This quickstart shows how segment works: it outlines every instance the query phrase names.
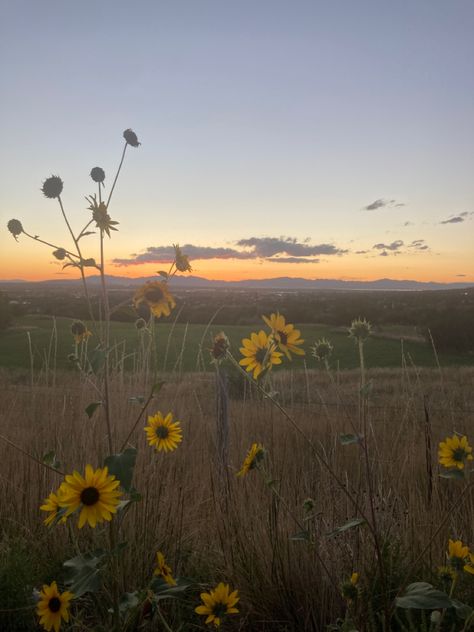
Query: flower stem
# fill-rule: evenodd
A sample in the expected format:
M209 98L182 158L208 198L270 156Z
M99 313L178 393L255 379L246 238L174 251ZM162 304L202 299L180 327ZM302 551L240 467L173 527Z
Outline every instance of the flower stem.
M108 209L108 207L111 200L114 189L119 176L124 159L126 151L128 144L126 141L125 144L122 154L120 163L116 174L109 194L106 205Z

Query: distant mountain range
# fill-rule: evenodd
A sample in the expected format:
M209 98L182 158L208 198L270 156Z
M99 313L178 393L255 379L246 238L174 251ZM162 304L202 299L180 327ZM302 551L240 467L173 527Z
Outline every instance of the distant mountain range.
M395 280L386 278L372 281L346 281L334 279L313 279L282 277L268 279L232 281L211 280L195 276L175 276L170 281L170 287L190 289L270 289L291 291L292 290L379 290L409 291L424 290L445 290L469 288L474 287L474 283L470 282L443 283L437 282L422 282L411 280ZM148 281L157 280L158 276L133 278L120 276L106 275L108 287L118 288L134 288ZM43 281L34 282L35 286L45 285L50 286L74 286L81 283L80 279L55 279ZM4 285L34 283L29 281L17 280L0 280L0 287ZM95 284L100 284L100 275L88 276L88 283Z

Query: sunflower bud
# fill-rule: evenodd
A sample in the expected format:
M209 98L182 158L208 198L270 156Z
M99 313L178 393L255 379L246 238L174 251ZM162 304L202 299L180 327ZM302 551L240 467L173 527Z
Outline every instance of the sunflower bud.
M213 363L218 363L225 359L228 351L230 347L230 343L228 338L223 331L214 336L213 345L210 351Z
M137 136L134 131L129 128L123 132L123 136L126 141L126 143L132 146L133 147L138 147L141 143L138 141Z
M358 341L364 341L370 336L372 328L370 323L365 319L358 318L351 322L351 326L348 331L349 331L349 335Z
M173 244L175 252L175 265L177 270L181 272L187 272L185 271L191 272L192 270L189 260L188 256L182 253L181 249L178 244Z
M314 510L315 503L314 499L310 498L306 498L303 503L303 508L305 512L305 513L309 513Z
M108 209L107 205L102 201L98 203L95 195L93 195L85 198L91 205L87 208L92 211L93 220L96 222L96 226L110 237L110 230L117 231L115 227L119 222L111 220L111 218L107 211Z
M314 357L320 361L324 361L328 359L333 351L333 347L330 342L326 338L322 338L315 343L311 349L311 352Z
M16 219L12 219L8 221L7 227L9 231L18 242L17 237L17 236L21 234L23 232L23 228L21 222Z
M55 258L59 260L64 260L67 254L65 249L63 248L59 248L52 253Z
M141 330L146 329L147 324L146 321L142 318L138 318L135 322L134 324L136 329L139 331Z
M103 183L105 179L105 173L103 169L99 167L95 167L91 170L90 175L93 181L97 183Z
M63 190L63 183L60 177L52 175L52 176L46 179L43 184L42 189L43 194L48 198L58 198Z

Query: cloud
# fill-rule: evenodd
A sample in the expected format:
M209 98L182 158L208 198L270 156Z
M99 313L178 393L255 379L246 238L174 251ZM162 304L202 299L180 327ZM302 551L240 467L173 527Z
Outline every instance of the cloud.
M445 220L441 221L440 224L452 224L461 223L468 219L469 218L474 215L474 212L462 212L457 215L451 216Z
M380 198L374 201L363 208L363 210L371 211L386 207L391 208L400 207L405 206L406 203L398 202L394 199L386 200L388 199Z
M424 239L419 239L412 241L408 246L408 248L410 248L421 251L429 250L429 246L426 243Z
M268 262L277 263L320 263L320 258L286 257L272 257L267 259Z
M405 225L405 227L414 225L414 223L410 221L405 221L403 225L404 227Z
M207 259L219 259L224 260L229 259L250 260L261 259L281 263L319 263L317 256L322 255L343 255L349 251L326 243L311 245L307 237L302 243L295 238L282 236L278 238L266 237L261 238L255 237L240 240L235 244L240 248L199 246L188 244L181 246L182 251L192 260ZM150 263L157 264L171 263L174 259L174 248L170 246L151 246L141 253L135 253L126 258L117 258L112 261L117 266L130 266Z
M390 255L386 252L386 251L382 251L379 256L381 256L386 257Z
M239 240L236 245L246 248L250 248L254 257L268 258L281 253L291 256L297 257L327 255L335 255L344 254L348 252L347 250L342 250L331 244L325 244L311 245L305 242L298 242L295 238L287 237L282 237L278 238L268 237L259 238L255 237Z
M354 252L356 253L354 254L366 254L370 252L369 250L359 250Z
M397 240L388 244L380 243L376 244L371 248L375 249L382 250L398 251L404 244L405 243L401 240Z
M457 274L454 276L459 277L465 277L468 275L464 274Z

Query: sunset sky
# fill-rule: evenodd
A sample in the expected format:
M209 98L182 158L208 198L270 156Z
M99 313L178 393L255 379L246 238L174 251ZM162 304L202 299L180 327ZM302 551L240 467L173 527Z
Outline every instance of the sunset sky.
M194 275L217 279L269 278L282 276L367 280L381 278L474 282L474 2L470 0L419 0L383 2L376 0L228 0L122 1L7 0L0 4L0 48L2 144L0 155L0 279L48 279L74 275L53 258L52 250L21 235L17 243L5 228L9 218L19 218L27 231L57 245L72 248L57 202L42 196L41 182L52 173L64 179L63 202L77 231L90 219L84 196L97 192L88 172L96 165L105 169L107 191L121 157L124 129L132 127L143 145L129 149L109 212L121 228L107 243L107 273L139 277L155 273L169 260L171 243L179 243L191 256ZM85 256L99 258L96 235L83 239Z

